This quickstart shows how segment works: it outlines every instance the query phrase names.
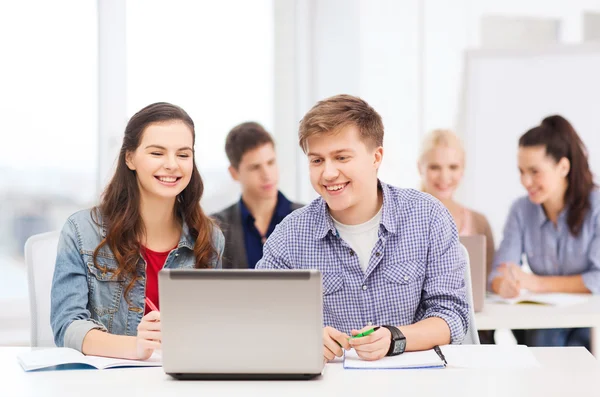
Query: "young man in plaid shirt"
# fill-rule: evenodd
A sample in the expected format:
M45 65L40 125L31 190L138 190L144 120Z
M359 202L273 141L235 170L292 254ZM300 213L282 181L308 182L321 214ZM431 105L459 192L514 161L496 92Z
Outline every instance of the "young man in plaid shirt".
M361 359L374 360L408 351L422 350L449 343L461 343L468 326L468 308L464 275L466 260L461 250L456 227L450 214L442 204L431 196L412 189L400 189L381 182L376 175L383 159L383 125L380 115L362 99L347 95L338 95L319 102L301 119L298 142L308 158L311 184L320 197L307 206L294 212L278 225L264 246L263 257L257 264L257 269L319 269L323 275L324 359L330 360L343 354L343 349L354 348ZM369 330L375 326L381 327L367 336L354 339L348 337ZM404 342L399 349L397 342L400 338Z

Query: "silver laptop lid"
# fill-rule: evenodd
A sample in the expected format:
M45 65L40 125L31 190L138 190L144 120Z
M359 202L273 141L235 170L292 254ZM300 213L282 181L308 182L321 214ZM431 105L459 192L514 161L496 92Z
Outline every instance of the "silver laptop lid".
M322 325L322 284L320 271L311 270L204 270L164 269L159 272L159 286L161 319L163 368L166 373L195 374L320 374L323 368Z

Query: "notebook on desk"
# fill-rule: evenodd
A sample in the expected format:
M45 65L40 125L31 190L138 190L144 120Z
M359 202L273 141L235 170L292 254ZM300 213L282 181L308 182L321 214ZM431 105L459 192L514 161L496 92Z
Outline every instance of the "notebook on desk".
M383 370L400 369L452 368L475 369L522 369L537 368L541 366L530 349L523 345L446 345L439 347L440 355L434 350L415 352L407 352L397 356L387 357L374 361L361 360L354 350L346 351L343 365L345 369L379 369Z
M436 368L444 368L447 364L440 348L416 352L407 352L397 356L387 356L375 361L362 360L358 355L354 349L345 352L343 366L346 369L413 369Z
M161 366L161 358L159 353L156 353L147 360L132 360L102 357L96 356L87 356L74 349L61 347L63 348L52 348L28 351L19 355L18 360L20 364L25 371L32 371L44 369L51 369L55 370L66 369L94 368L99 369L130 367L152 367Z
M494 303L517 304L534 304L556 306L567 306L584 303L589 299L590 295L562 293L549 293L541 294L531 293L524 290L517 298L503 298L499 295L491 294L488 298L488 302Z

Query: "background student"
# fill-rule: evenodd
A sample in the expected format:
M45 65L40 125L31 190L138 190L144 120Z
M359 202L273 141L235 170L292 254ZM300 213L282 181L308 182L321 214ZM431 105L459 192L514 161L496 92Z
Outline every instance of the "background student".
M534 292L600 293L600 195L596 188L588 163L586 148L571 124L563 117L556 115L545 118L540 125L529 130L519 139L518 162L522 185L526 188L528 196L516 200L511 209L505 227L503 240L495 256L492 275L490 275L491 287L494 292L506 298L516 297L522 288ZM589 350L590 335L588 329L552 329L527 331L523 342L535 346L586 345ZM526 273L521 268L521 255L526 254L528 264L533 273Z
M203 212L199 204L203 191L203 183L194 161L195 130L193 121L183 109L167 103L155 103L144 108L134 115L127 124L115 174L103 193L100 205L91 209L80 211L70 216L61 232L51 293L51 321L56 345L77 349L85 354L133 359L145 359L161 346L160 313L149 309L145 304L145 297L159 307L157 273L162 268L219 268L224 242L222 233Z
M418 167L422 182L422 191L430 194L437 198L450 211L458 230L459 235L463 236L476 235L485 235L486 241L487 276L490 272L495 248L491 228L485 216L460 204L454 199L454 195L464 175L465 159L464 148L458 137L451 130L437 129L427 135L424 140L418 162Z
M256 266L261 269L319 269L323 276L323 299L324 305L323 354L326 361L342 355L344 349L354 348L361 359L374 360L408 350L425 350L437 345L462 342L468 326L468 309L464 276L466 262L461 250L455 225L448 210L432 197L412 189L400 189L381 182L377 176L383 157L383 125L380 115L362 99L347 95L338 95L319 102L302 118L299 130L300 146L307 155L311 184L320 197L285 218L266 242L263 259ZM348 340L349 336L371 329L376 325L381 327L370 335Z
M285 217L301 205L290 201L277 189L279 176L273 137L257 122L245 122L233 128L226 138L225 150L230 163L229 171L233 179L240 183L242 194L240 200L224 210L212 215L218 222L225 235L225 248L223 256L223 268L253 269L263 254L263 245L274 229Z

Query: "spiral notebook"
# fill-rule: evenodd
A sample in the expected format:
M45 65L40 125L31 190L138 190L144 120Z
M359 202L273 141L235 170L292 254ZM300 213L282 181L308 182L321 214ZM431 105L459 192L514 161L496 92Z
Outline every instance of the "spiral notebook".
M443 354L440 348L436 348L424 351L414 352L406 352L397 356L387 356L375 361L361 360L354 349L345 352L343 365L345 369L409 369L432 368L444 368L447 364Z

